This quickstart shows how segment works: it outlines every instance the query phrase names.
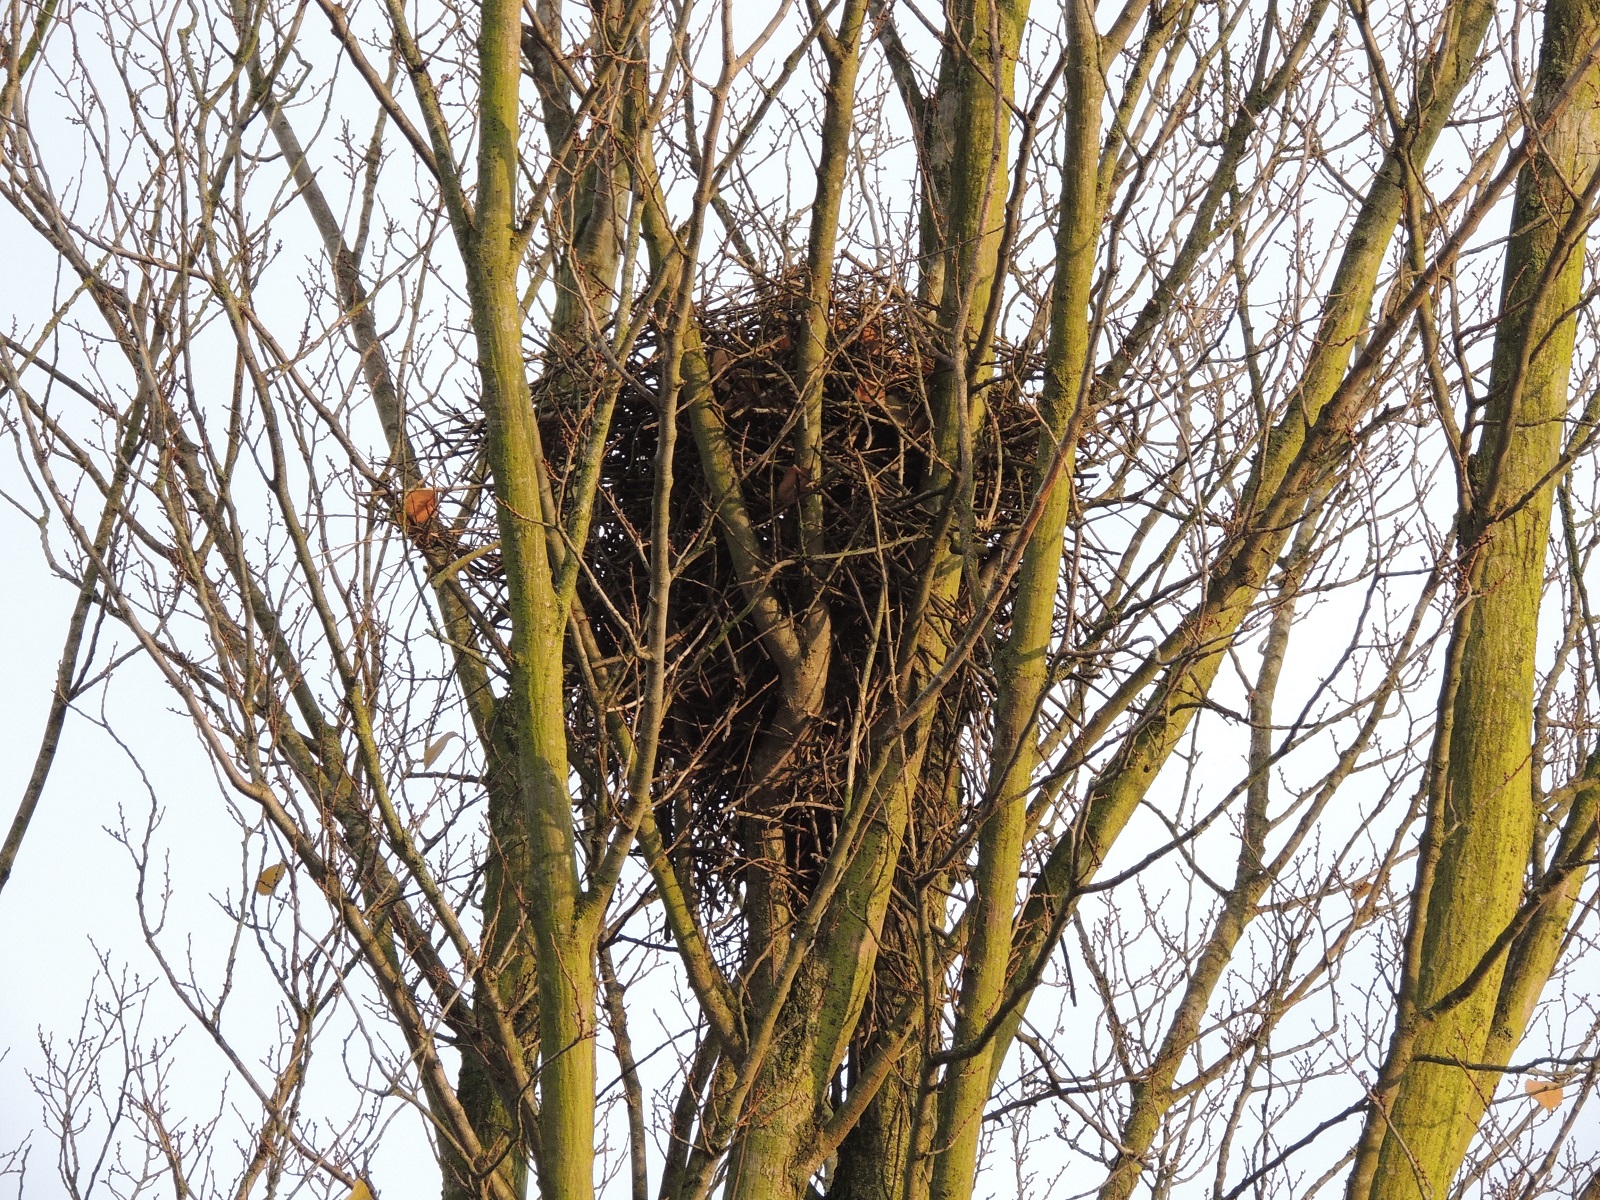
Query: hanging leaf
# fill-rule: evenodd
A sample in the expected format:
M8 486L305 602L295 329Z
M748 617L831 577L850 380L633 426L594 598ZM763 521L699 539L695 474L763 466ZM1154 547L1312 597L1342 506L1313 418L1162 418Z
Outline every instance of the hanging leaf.
M420 528L428 525L436 516L439 505L438 494L433 488L419 487L406 492L403 507L407 524L414 528Z
M265 868L259 875L255 885L256 892L261 895L271 895L282 880L287 870L287 864L281 862Z
M429 768L436 762L451 739L459 736L453 731L449 731L438 736L428 743L424 751L422 762L424 769Z
M1552 1111L1561 1104L1564 1098L1564 1093L1560 1084L1552 1081L1530 1079L1525 1082L1525 1092L1547 1111Z

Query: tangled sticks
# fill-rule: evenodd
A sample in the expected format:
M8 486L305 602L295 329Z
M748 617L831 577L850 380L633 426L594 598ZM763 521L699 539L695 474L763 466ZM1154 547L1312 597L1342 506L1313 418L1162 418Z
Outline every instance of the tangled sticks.
M803 898L830 843L843 796L854 734L882 716L895 664L904 661L905 621L924 597L936 537L966 559L968 579L979 579L1027 508L1039 422L1012 369L971 392L970 485L939 487L929 385L939 362L937 333L914 301L872 279L855 275L835 286L822 388L822 424L816 475L794 463L801 381L795 373L804 295L784 282L696 312L710 379L709 395L687 388L681 400L672 493L671 697L658 753L663 797L656 818L705 905L723 910L738 887L752 813L783 828L792 890ZM643 674L632 652L646 617L659 418L660 330L646 330L620 374L591 359L557 363L534 388L553 497L564 510L605 396L614 397L593 522L584 554L577 597L609 677L608 705L625 710ZM690 404L713 404L726 435L740 502L762 550L762 582L797 622L824 605L832 651L822 711L790 748L780 768L757 780L752 758L774 712L778 674L758 639L743 586L721 536L711 486L688 428ZM941 697L919 790L920 843L933 855L955 835L954 803L961 745L984 695L982 654L963 666ZM572 667L572 730L592 774L616 775L593 690ZM801 507L812 496L820 498L822 549L804 552L800 537ZM475 588L499 592L497 555L478 554L467 571ZM952 603L935 604L932 620L953 623L974 609L966 582ZM473 438L459 427L435 442L445 458L471 455ZM488 496L468 524L481 527L463 546L493 538ZM966 503L964 518L952 517L951 503Z

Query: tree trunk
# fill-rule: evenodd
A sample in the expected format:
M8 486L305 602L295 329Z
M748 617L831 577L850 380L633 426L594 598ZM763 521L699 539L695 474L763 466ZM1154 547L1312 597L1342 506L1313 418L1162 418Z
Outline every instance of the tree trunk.
M533 935L538 995L540 1142L548 1151L538 1163L540 1191L545 1200L587 1200L593 1193L596 997L593 932L582 918L567 764L562 652L565 620L554 590L544 527L558 516L546 513L538 482L541 454L532 398L523 359L521 306L517 283L521 248L516 226L521 41L520 6L510 0L493 0L482 7L479 45L480 127L476 214L464 247L492 469L512 625L508 709L515 755L516 802L490 835L500 844L527 842L527 872L517 892Z
M1515 1044L1554 957L1526 945L1509 977L1502 935L1522 907L1534 832L1534 780L1530 771L1538 625L1554 487L1562 450L1590 194L1600 123L1596 102L1600 76L1587 58L1600 28L1600 5L1590 0L1553 0L1547 8L1532 117L1544 123L1576 70L1583 72L1578 89L1543 132L1517 183L1484 434L1469 469L1473 505L1458 518L1469 600L1456 619L1438 720L1433 769L1393 1042L1375 1096L1348 1191L1352 1200L1395 1200L1445 1196L1497 1083L1498 1074L1451 1064L1504 1063Z
M1072 504L1072 452L1084 425L1092 354L1090 305L1102 217L1097 184L1103 87L1099 37L1088 0L1075 0L1068 9L1067 144L1051 310L1051 330L1034 492L1044 511L1024 552L1016 583L1010 634L996 658L997 696L987 800L988 816L980 828L971 921L952 1042L957 1058L946 1069L940 1090L931 1193L937 1200L962 1200L971 1194L977 1164L983 1109L1007 1046L992 1037L1012 959L1012 927L1027 830L1027 809L1040 756L1036 718L1052 681L1050 664L1064 535Z

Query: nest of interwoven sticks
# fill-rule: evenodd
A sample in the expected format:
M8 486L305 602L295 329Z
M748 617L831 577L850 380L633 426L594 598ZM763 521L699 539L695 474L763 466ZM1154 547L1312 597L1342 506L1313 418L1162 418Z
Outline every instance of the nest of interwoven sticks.
M881 713L908 614L920 597L937 527L952 545L962 533L929 483L935 461L928 387L937 361L933 328L913 301L867 278L855 278L834 288L817 479L793 466L799 386L796 362L803 297L783 284L697 312L717 407L748 518L763 550L765 581L799 625L816 604L828 612L832 650L823 710L800 737L785 742L780 766L756 778L779 684L723 539L687 415L681 414L673 466L672 545L676 569L671 610L671 696L659 754L674 796L658 819L708 893L729 888L748 849L742 827L753 820L782 827L799 891L827 849L860 733ZM659 344L643 338L629 365L633 383L620 393L602 475L603 497L586 557L584 605L602 652L626 670L647 606L651 511L658 442ZM1037 412L1021 395L1014 363L1006 360L994 383L977 391L972 406L984 415L972 440L971 568L980 574L1024 513L1038 440ZM952 681L937 712L919 806L929 816L946 808L957 744L981 688L973 686L987 665L977 657ZM546 454L558 479L568 474L565 450L583 444L589 414L551 403L542 409ZM801 543L802 508L813 495L820 501L823 545L806 554ZM965 588L930 617L952 627L972 610Z
M936 536L948 548L971 536L956 599L922 603L931 620L953 630L974 608L969 584L993 562L1026 508L1038 438L1038 416L1017 382L1025 373L1003 347L992 382L974 390L970 521L952 520L943 491L930 486L936 462L929 391L938 360L933 322L914 301L870 278L855 277L834 288L817 478L793 466L799 386L795 357L804 296L784 281L695 312L741 499L765 560L764 581L798 625L819 605L827 610L832 646L822 713L786 742L777 768L757 771L780 688L725 544L688 414L680 410L671 500L670 696L658 757L670 797L657 820L712 905L736 888L753 824L782 831L797 893L802 894L830 843L851 767L852 748L885 710L894 665L903 660L906 615L918 606ZM660 330L642 335L621 378L594 358L556 364L534 388L556 504L562 505L607 387L617 396L578 598L622 707L639 695L649 590L650 529L659 436ZM980 654L964 665L941 695L917 798L919 820L936 822L954 794L959 753L988 666ZM611 754L576 663L571 674L577 732L601 763ZM820 500L822 548L802 551L802 507ZM466 569L479 586L494 589L498 557L490 552ZM472 454L470 431L439 440L441 453L463 460Z

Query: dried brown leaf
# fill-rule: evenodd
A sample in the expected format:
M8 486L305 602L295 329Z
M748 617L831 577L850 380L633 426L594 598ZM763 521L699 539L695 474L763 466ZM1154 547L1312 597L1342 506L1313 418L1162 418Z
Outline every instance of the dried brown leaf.
M450 741L458 736L454 731L448 731L431 740L425 748L421 763L425 769L431 767L438 759Z
M1530 1079L1525 1082L1525 1092L1547 1111L1552 1111L1563 1102L1564 1094L1561 1085L1553 1081Z
M437 514L439 505L438 493L433 488L421 487L407 491L404 500L404 513L408 526L419 528L429 525Z

